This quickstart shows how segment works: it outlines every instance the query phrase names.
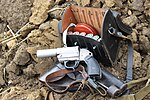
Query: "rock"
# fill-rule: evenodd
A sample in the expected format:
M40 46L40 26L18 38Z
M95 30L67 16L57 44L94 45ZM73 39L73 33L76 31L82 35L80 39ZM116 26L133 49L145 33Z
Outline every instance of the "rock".
M135 43L133 45L134 50L138 51L139 49L139 44Z
M61 46L61 41L60 36L57 36L60 34L53 31L51 30L53 29L47 29L43 31L43 32L39 30L35 30L31 31L32 32L28 35L29 39L29 42L39 45L39 43L42 49L43 47L41 46L43 46L48 49L49 48L56 48Z
M146 36L148 36L149 39L150 37L150 28L144 27L143 26L142 34Z
M14 46L16 45L16 40L14 38L12 41L11 39L8 43L7 41L7 47L10 49Z
M132 27L133 26L138 22L138 20L136 16L135 15L131 15L131 16L124 18L122 21L126 24Z
M138 24L138 22L136 25L136 29L140 30L144 29L142 28L148 25L149 24L145 23L142 23Z
M42 99L41 95L40 90L35 90L37 91L34 91L29 94L28 95L27 100L41 100Z
M125 55L123 54L126 54L127 49L128 48L124 45L123 44L118 53L118 59L120 59L124 60L125 59L121 59L126 57L124 57ZM124 62L123 60L122 62Z
M31 78L35 76L36 74L36 72L33 64L31 64L26 67L28 68L23 69L24 74L28 77Z
M119 6L119 9L123 7L123 0L115 0L115 4Z
M50 40L53 40L54 42L55 38L58 38L51 33L55 32L50 29L46 29L48 30L44 30L43 33L46 38Z
M67 99L72 97L72 95L70 91L66 96L60 95L62 94L54 93L53 94L54 100L57 98L57 100L62 100L60 99L64 100L68 100ZM78 93L79 95L79 92ZM71 99L70 98L70 100L71 100ZM81 98L81 100L82 100L82 99Z
M52 43L53 42L48 39L46 39L48 38L44 36L42 31L38 29L34 29L36 30L32 30L31 33L28 34L28 38L29 36L28 40L30 40L27 42L32 44L36 45L34 44L44 46L48 48L50 48L52 44ZM51 29L50 28L50 30L51 30Z
M8 74L13 73L15 73L17 76L19 73L20 68L18 67L17 66L13 61L11 62L9 62L11 63L6 66L6 71Z
M144 11L146 14L146 16L149 16L149 21L150 19L150 0L146 0L144 4L145 10Z
M5 66L7 61L5 59L1 59L0 57L0 69L4 67Z
M1 93L2 96L1 97L2 100L41 100L42 99L40 90L36 90L31 92L31 91L23 89L22 87L11 87Z
M25 90L23 88L19 87L11 87L9 88L3 92L2 91L2 95L1 99L4 100L26 100L28 95L27 96L27 92L25 92Z
M143 4L143 0L133 0L132 5L131 3L131 8L135 10L142 11L144 10Z
M149 0L145 0L145 1L144 5L145 9L149 9L150 7L150 1Z
M47 93L49 90L45 87L43 87L39 90L41 91L41 95L46 98L47 97Z
M139 16L138 17L138 18L141 22L142 24L142 22L145 23L145 15L143 14Z
M61 41L60 37L56 36L60 33L57 33L53 31L49 30L45 30L43 33L47 38L48 39L51 41L53 41L52 44L53 47L51 48L56 48L61 47Z
M150 58L149 60L150 56L150 55L146 55L143 60L143 66L149 66L150 64Z
M28 35L30 42L31 40L31 38L34 37L40 37L42 35L42 31L38 29L34 29L36 30L32 30Z
M9 25L14 32L16 32L18 30L24 25L28 22L28 19L31 15L31 11L32 1L34 0L25 0L27 1L22 0L18 0L10 1L2 0L0 4L0 16L3 22L1 23L0 21L0 34L2 30L3 31L7 31L7 29L6 25Z
M26 48L27 52L31 54L32 56L32 54L36 54L36 52L38 49L38 47L34 46L36 47L28 47Z
M128 15L132 15L132 11L130 10L128 10Z
M2 53L3 49L3 47L0 43L0 57L3 57L3 51Z
M88 6L90 4L90 0L81 0L81 3L83 7Z
M3 77L3 72L4 71L0 70L0 86L4 85L5 83L5 81Z
M134 65L134 68L141 67L141 61L142 59L140 53L138 53L138 52L134 50L134 55L133 53L134 59L133 58L134 63L133 67Z
M135 16L139 16L143 14L143 13L136 10L134 10L132 11Z
M18 49L15 56L13 60L17 65L23 65L27 64L30 60L30 58L29 54L26 50L27 45L26 44L22 44Z
M6 64L6 63L5 59L1 59L0 57L0 86L5 84L5 81L3 77L3 69Z
M102 4L101 1L97 0L99 1L91 1L91 3L92 7L97 8L102 8Z
M115 0L105 0L106 6L111 7L113 7L115 4Z
M31 33L28 34L29 40L29 42L37 44L38 42L39 44L38 38L43 38L42 35L42 31L38 29L34 29L36 30L32 30Z
M33 47L27 47L26 49L27 51L31 56L34 61L38 62L38 59L36 54L37 50L42 49L42 47L35 46ZM43 47L43 49L44 49L44 48Z
M42 74L48 70L49 69L53 67L51 66L55 63L54 62L51 58L42 58L42 60L41 58L35 66L35 70L37 73L38 74Z
M59 21L62 17L64 9L59 7L56 7L56 9L54 8L49 11L49 15L52 19L56 18L54 19L59 19ZM60 9L57 9L58 8Z
M79 5L77 6L81 6L81 1L79 0L75 0L75 2Z
M81 6L81 0L75 0L75 2L79 5L77 6Z
M23 36L21 37L26 37L31 31L32 30L37 27L36 26L36 25L29 23L24 26L23 27L22 29L21 27L20 34Z
M140 45L140 49L144 52L146 53L149 52L150 48L150 44L148 39L149 38L143 35L140 35L139 37Z
M52 22L48 21L44 23L42 23L39 27L39 29L42 30L49 29L50 27L50 23Z
M148 10L143 11L146 13L147 19L150 23L150 9Z
M89 5L90 4L90 0L74 0L78 5L79 6L83 6L84 7Z
M149 41L147 37L143 35L140 35L139 38L139 40L142 44L149 43ZM148 46L148 45L147 44L147 46Z
M58 31L58 22L60 22L56 19L53 19L50 24L52 28L56 33L56 36L59 36L60 35Z
M131 35L132 35L132 38L133 42L137 42L137 32L138 34L137 30L133 29L133 31Z
M36 25L38 25L44 22L48 17L48 11L50 7L54 4L54 1L52 0L41 0L43 1L39 0L34 0L33 7L31 9L32 11L32 15L29 19L30 22Z
M147 74L147 76L150 76L150 65L148 65Z
M7 26L6 28L7 24L6 22L1 22L1 18L0 21L0 30L1 28L0 33L7 31Z

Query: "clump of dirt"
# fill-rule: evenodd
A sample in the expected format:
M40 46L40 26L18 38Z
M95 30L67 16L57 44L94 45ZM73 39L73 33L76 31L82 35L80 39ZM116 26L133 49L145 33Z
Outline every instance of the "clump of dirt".
M33 0L26 0L28 1L20 0L1 0L0 3L0 20L1 18L0 25L1 26L0 29L1 29L0 32L1 33L7 30L6 25L8 25L14 30L12 31L17 31L19 29L28 22L29 18L31 15L31 9Z
M147 71L150 65L150 23L150 0L141 1L143 0L103 0L99 1L95 0L33 0L1 0L0 3L0 50L0 100L42 100L46 99L49 89L41 83L38 79L39 76L52 67L52 66L56 61L56 57L50 58L36 58L36 50L41 49L47 49L61 47L62 43L61 36L58 31L58 21L60 20L64 10L64 8L71 4L74 5L93 7L111 8L113 10L120 12L123 22L127 24L133 28L132 35L128 36L133 40L134 54L134 60L133 75L134 79L138 79L147 75ZM107 68L120 79L124 80L126 72L127 54L127 46L123 46L119 52L118 63L112 68ZM75 100L87 100L92 97L89 91L82 90L77 93ZM75 93L70 93L60 94L54 93L54 98L57 100L65 100L71 98ZM99 95L95 95L93 99L96 100L107 100L111 97L103 97ZM7 38L13 38L12 34L11 29L15 35L21 34L15 38L11 39L14 42L8 44ZM145 84L141 84L141 86L134 87L131 91L131 93L135 93ZM143 99L146 100L150 100L150 94ZM8 30L7 25L10 25L11 30ZM19 30L18 34L16 32Z
M32 12L32 15L29 19L29 21L36 25L38 25L42 23L46 20L48 16L48 12L47 12L50 8L51 7L53 6L54 2L53 0L50 1L46 0L35 0L37 1L33 3L33 7L31 8Z

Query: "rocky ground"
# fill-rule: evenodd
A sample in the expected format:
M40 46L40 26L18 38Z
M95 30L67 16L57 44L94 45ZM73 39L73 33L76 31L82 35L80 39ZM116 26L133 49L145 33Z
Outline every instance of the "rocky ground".
M35 53L37 49L54 48L61 47L61 39L59 34L57 30L57 24L61 17L65 7L71 4L75 5L91 7L104 8L110 8L117 11L121 13L122 18L123 22L129 25L134 29L131 36L134 46L134 79L137 79L146 76L148 68L150 68L150 21L150 0L1 0L0 3L0 99L3 100L45 100L48 92L48 88L43 85L38 79L39 75L45 72L55 62L55 58L37 58ZM121 49L118 60L118 64L114 67L110 69L113 73L123 79L125 75L126 67L126 47ZM90 100L90 91L86 91L82 90L76 95L75 100ZM65 100L70 98L74 93L57 94L53 93L55 100ZM110 97L103 97L96 95L93 100L108 100ZM135 93L144 85L142 84L130 90L133 93ZM150 100L150 94L143 99L146 100ZM10 40L13 34L12 33L16 34L16 38Z

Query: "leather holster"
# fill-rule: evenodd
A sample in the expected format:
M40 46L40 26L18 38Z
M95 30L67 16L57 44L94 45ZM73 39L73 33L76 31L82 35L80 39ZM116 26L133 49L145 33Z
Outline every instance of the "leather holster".
M64 65L60 63L55 63L57 64L54 64L52 68L48 70L44 74L39 77L39 80L47 85L48 88L57 93L63 93L69 91L75 91L77 90L84 79L86 80L87 76L86 74L84 78L81 73L79 72L82 71L80 72L84 72L84 68L82 65L82 67L80 66L74 70L69 70L64 67Z
M88 68L84 67L80 65L74 70L69 70L65 68L63 64L59 63L57 63L49 70L40 77L39 80L44 83L53 91L57 93L63 93L69 91L76 91L80 86L83 81L88 81L86 80L93 77L88 77L90 76L86 74L86 72ZM93 85L91 82L90 86L93 87L96 82L97 85L95 89L99 89L98 87L102 88L99 91L104 88L104 91L108 91L107 92L111 97L115 97L119 96L124 93L125 93L127 89L127 85L105 69L102 69L102 73L101 71L102 76L101 79L91 80L94 82L95 80L95 83ZM106 93L105 95L102 96L106 96ZM82 74L80 73L81 71L82 73ZM85 87L84 88L85 90Z

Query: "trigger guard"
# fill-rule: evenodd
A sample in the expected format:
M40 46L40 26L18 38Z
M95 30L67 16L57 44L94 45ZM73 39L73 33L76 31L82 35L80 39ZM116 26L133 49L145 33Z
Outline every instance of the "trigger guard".
M74 65L70 66L68 66L68 64L69 62L73 62L73 61L64 61L64 67L67 69L73 69L73 70L78 67L80 61L75 61L74 60Z

